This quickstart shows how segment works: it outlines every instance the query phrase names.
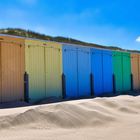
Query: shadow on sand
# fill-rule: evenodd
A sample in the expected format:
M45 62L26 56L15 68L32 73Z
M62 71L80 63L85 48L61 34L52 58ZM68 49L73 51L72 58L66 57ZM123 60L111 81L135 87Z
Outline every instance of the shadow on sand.
M0 109L6 109L15 108L24 107L33 106L47 104L57 103L69 101L73 100L77 100L88 99L98 98L102 97L100 98L107 97L113 97L123 95L138 96L140 95L140 91L128 91L124 92L112 93L107 93L97 97L93 96L88 97L74 98L70 98L62 99L54 97L51 97L40 101L33 104L22 101L23 102L16 102L4 103L0 104Z

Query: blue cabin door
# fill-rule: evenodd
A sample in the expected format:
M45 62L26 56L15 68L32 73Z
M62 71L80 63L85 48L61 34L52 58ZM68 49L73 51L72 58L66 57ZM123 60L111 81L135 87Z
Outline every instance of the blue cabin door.
M86 48L79 48L78 51L78 93L79 97L88 96L90 96L91 93L90 88L90 81L91 65L91 60L90 49Z
M102 66L103 64L102 63L103 59L102 52L101 50L93 49L91 49L91 68L92 74L94 78L93 86L94 88L93 87L94 91L94 96L101 96L103 93L103 69L102 71L103 66Z
M68 46L64 46L66 47L63 47L63 73L65 76L66 88L65 86L66 90L66 98L77 97L78 97L78 80L77 65L77 60L78 62L77 55L77 49L73 47Z
M113 93L113 66L112 57L112 53L113 52L104 50L103 53L103 92L106 93Z

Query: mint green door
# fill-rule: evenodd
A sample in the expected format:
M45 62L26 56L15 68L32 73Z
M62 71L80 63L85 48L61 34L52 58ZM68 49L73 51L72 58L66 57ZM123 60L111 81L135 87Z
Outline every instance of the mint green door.
M131 90L131 62L130 53L124 52L123 51L122 56L123 60L122 58L123 62L123 91L127 91Z
M116 90L117 92L122 91L123 91L123 73L122 60L122 56L121 52L114 51L113 54L113 72L115 76L115 82Z

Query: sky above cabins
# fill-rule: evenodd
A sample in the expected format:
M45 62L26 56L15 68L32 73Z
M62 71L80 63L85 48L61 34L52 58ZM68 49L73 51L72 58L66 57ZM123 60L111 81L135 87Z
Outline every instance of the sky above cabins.
M135 49L140 50L140 1L136 0L123 1L121 0L78 0L2 0L0 3L0 28L14 27L18 28L29 29L37 32L47 34L45 35L60 36L69 37L92 43L97 43L102 45L106 45L117 46L127 49Z

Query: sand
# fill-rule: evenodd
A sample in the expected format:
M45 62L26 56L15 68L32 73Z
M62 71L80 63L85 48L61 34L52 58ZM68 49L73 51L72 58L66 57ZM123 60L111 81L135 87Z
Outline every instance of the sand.
M139 140L140 138L140 96L135 97L131 96L117 96L119 97L104 98L88 99L82 100L70 101L58 103L42 105L30 106L11 108L6 108L0 109L0 140Z

